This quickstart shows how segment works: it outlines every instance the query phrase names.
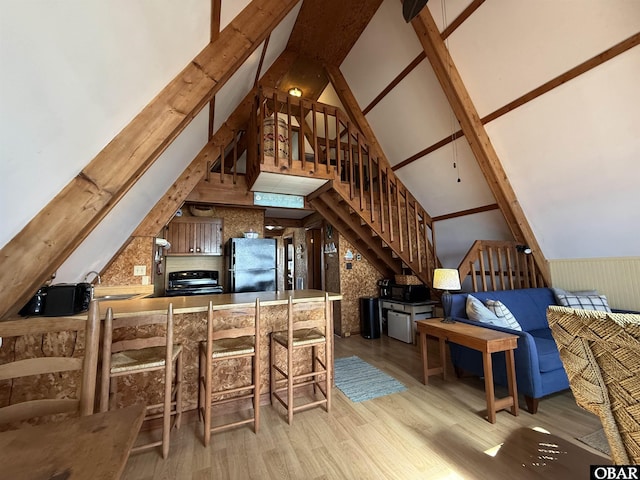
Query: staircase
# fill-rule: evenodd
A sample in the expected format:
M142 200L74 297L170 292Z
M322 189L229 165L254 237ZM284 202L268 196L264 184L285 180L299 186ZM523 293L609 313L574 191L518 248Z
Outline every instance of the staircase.
M293 97L272 89L262 89L257 93L248 133L248 145L258 145L257 149L247 148L247 184L252 186L262 172L310 177L326 180L325 184L305 199L316 210L385 276L410 272L430 287L436 262L433 253L432 219L395 175L387 161L373 156L370 144L342 110L329 105Z

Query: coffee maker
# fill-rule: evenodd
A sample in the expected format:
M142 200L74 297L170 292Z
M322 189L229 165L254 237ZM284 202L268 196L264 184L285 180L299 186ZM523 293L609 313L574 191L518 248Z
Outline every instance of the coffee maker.
M391 287L392 281L389 279L382 279L378 281L379 293L380 298L391 298Z

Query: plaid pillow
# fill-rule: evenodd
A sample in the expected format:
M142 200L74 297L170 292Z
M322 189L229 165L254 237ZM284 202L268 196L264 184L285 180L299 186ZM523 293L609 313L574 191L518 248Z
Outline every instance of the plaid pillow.
M568 294L564 295L557 295L558 304L562 306L578 309L592 310L608 312L612 312L608 304L606 296L602 295L572 295Z
M502 302L493 300L486 300L485 303L488 309L494 313L498 318L500 323L496 323L497 325L514 330L523 331L521 326L510 311Z

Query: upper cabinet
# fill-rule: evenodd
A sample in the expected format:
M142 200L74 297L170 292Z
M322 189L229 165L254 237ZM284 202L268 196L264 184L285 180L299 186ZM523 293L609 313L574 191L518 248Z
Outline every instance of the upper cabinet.
M175 217L168 225L166 229L166 238L172 244L168 255L222 255L222 219L197 217Z

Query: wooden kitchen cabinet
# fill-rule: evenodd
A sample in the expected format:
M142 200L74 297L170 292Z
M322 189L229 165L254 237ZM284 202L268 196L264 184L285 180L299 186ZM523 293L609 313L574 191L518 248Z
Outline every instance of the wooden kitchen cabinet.
M222 255L222 219L195 217L175 217L167 226L166 238L171 244L171 248L168 253L170 255Z

